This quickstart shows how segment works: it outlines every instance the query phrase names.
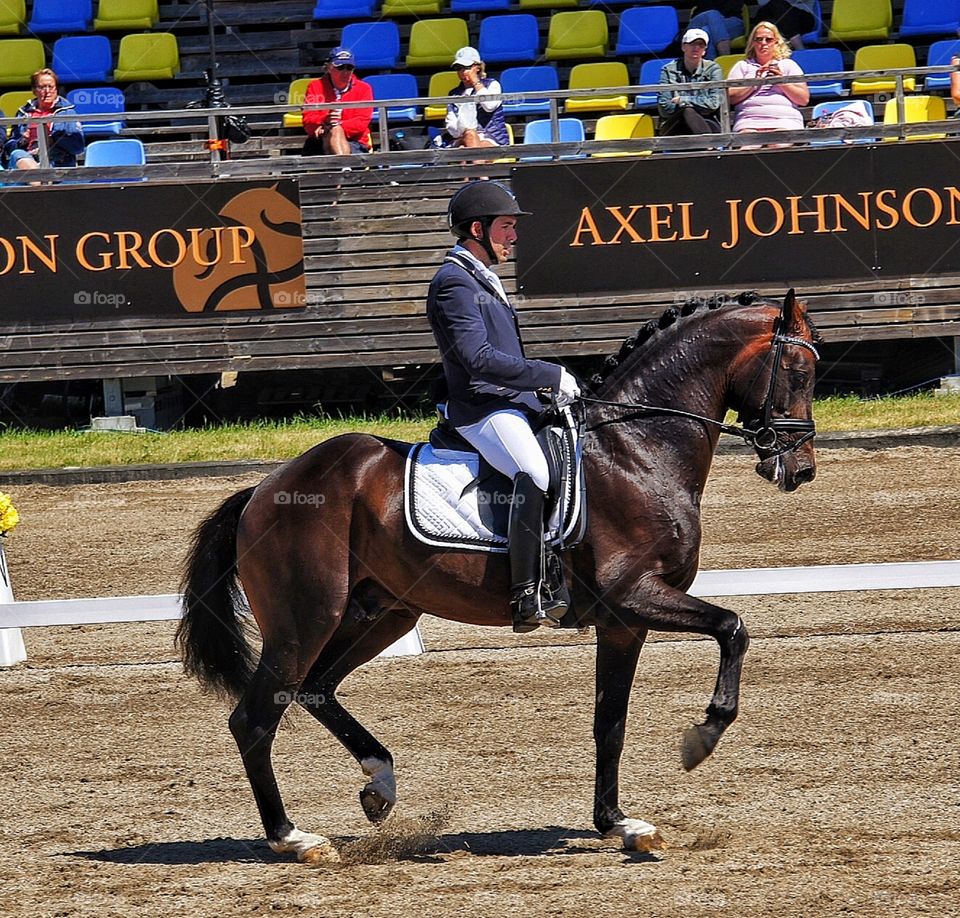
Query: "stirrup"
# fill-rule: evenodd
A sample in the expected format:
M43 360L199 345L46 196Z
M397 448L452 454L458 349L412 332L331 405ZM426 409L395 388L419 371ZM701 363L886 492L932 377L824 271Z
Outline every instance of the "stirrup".
M537 585L531 585L514 594L511 600L511 609L513 617L513 630L517 633L527 633L542 625L551 628L557 628L569 606L564 602L543 597Z

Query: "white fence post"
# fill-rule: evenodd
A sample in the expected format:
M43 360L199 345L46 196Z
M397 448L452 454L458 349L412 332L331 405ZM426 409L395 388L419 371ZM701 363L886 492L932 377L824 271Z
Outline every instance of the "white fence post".
M0 633L0 667L12 666L25 660L27 655L20 628L1 628ZM0 537L0 604L14 603L11 583L3 547L3 539Z

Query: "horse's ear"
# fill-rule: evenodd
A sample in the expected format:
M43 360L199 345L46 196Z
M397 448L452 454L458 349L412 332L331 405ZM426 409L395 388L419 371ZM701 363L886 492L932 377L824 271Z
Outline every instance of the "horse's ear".
M782 309L781 326L786 334L797 336L802 333L804 308L803 304L797 300L794 288L790 288L785 296Z

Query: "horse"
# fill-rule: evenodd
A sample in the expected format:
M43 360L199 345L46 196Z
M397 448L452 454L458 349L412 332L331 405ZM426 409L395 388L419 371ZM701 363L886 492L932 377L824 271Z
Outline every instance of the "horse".
M619 806L618 774L631 687L648 630L708 634L720 645L719 671L704 722L687 727L681 742L682 765L689 771L705 759L737 715L740 678L749 636L738 614L685 593L697 573L701 531L700 501L721 430L732 430L752 445L758 457L756 472L782 490L790 492L816 475L812 410L817 333L792 289L781 303L752 294L691 301L646 324L609 359L583 399L583 461L589 512L583 542L562 554L578 620L596 628L595 770L594 825L602 836L620 839L625 850L653 852L666 843L654 824L626 816ZM323 442L227 500L198 526L193 539L183 576L183 614L176 638L186 669L206 688L237 700L229 720L271 849L318 865L339 859L328 837L299 830L287 816L271 762L272 743L285 710L295 701L333 734L357 760L367 780L359 796L365 816L376 825L386 819L397 801L393 756L340 702L335 691L346 676L411 630L423 613L470 624L511 627L506 555L432 548L413 538L404 522L403 471L411 444L353 432ZM246 636L244 596L263 640L258 659ZM737 411L741 428L723 424L727 409Z

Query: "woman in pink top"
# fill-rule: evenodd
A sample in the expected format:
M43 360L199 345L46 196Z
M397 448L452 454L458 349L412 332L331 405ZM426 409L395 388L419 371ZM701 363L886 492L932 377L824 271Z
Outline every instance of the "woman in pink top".
M809 103L809 91L805 81L772 85L729 87L728 92L730 102L735 108L736 114L733 128L734 132L757 132L779 130L802 129L805 123L799 107ZM800 75L804 72L790 57L790 49L777 27L765 21L757 24L750 33L747 43L747 57L733 66L727 76L731 79Z

